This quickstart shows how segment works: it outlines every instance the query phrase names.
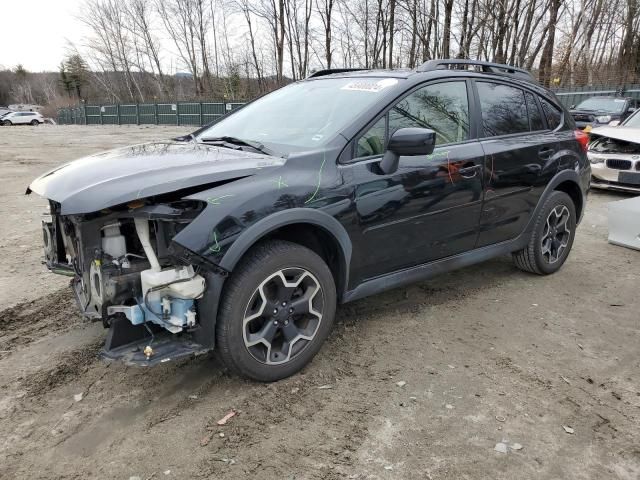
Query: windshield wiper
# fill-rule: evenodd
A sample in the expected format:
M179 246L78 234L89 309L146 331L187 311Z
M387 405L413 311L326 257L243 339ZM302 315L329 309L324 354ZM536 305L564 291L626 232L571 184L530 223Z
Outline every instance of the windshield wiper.
M210 143L216 145L223 146L223 147L227 144L241 146L247 146L267 155L273 156L277 155L273 151L264 146L262 143L250 140L245 140L241 139L231 136L220 136L222 137L203 138L199 140L203 143Z

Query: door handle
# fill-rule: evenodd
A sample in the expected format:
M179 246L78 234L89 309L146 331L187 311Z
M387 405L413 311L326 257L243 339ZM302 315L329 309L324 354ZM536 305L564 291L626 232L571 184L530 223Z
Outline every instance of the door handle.
M475 165L463 168L462 168L458 170L458 174L462 177L467 179L474 178L477 174L481 167L480 165Z
M543 147L538 152L540 158L544 159L548 159L554 155L555 154L555 150L553 148Z

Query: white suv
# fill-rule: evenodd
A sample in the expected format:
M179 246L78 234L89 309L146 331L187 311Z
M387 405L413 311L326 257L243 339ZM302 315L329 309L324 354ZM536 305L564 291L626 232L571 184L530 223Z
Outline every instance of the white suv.
M0 117L0 124L7 126L15 125L20 124L30 124L35 126L44 123L44 117L40 113L36 112L9 112Z

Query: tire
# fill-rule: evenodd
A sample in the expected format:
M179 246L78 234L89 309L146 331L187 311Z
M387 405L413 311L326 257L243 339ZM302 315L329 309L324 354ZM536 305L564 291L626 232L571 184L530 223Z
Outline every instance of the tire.
M39 125L39 121L34 119L35 120L33 120L29 123L33 126L37 126Z
M512 254L515 265L521 270L541 275L546 275L554 273L561 268L568 256L575 238L576 222L575 206L571 198L564 192L554 191L547 198L536 220L529 243L525 248Z
M12 122L8 120L4 120L6 121L3 121L3 125L6 126L12 126Z
M216 343L218 356L233 373L255 380L265 382L276 381L293 375L309 363L318 351L330 332L334 321L336 304L336 288L332 274L323 259L310 249L294 243L283 241L266 241L252 248L239 263L226 283L216 325Z

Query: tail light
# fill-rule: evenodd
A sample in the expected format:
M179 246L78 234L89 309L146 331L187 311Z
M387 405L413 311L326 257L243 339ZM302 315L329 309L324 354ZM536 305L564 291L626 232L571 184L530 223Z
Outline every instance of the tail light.
M584 152L587 152L588 148L589 140L589 135L583 131L578 129L574 130L575 137Z

